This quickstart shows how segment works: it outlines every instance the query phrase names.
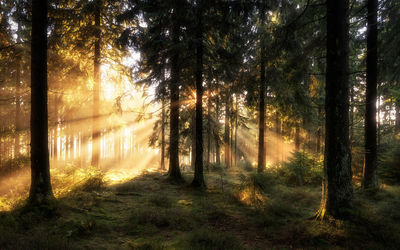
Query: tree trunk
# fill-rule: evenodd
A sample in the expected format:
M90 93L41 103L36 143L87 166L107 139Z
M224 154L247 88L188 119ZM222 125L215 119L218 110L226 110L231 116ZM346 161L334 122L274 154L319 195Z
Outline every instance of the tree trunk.
M237 147L238 133L237 135L238 129L238 122L239 110L238 99L236 99L236 107L235 124L235 142L234 146L235 158L234 166L237 167L237 162L238 156Z
M219 118L220 105L218 96L217 98L216 96L216 115L215 119L216 123L216 127L213 132L214 133L215 143L216 159L215 159L217 164L219 164L221 163L221 159L220 158L221 152L219 136L220 127Z
M366 103L365 126L365 155L362 187L366 189L373 188L378 188L377 161L377 139L376 116L377 86L377 18L378 0L368 0L367 3L368 14L367 19L368 23L367 30L367 70L366 93Z
M191 168L193 169L195 168L196 150L196 111L194 110L190 110L192 111L191 118L191 160L190 158Z
M258 163L257 172L260 173L264 171L265 165L265 153L264 142L265 120L265 63L264 59L265 49L263 29L265 16L265 4L261 2L260 15L261 28L260 37L260 45L261 49L260 54L260 74L259 97L259 131L258 136L259 134L258 147Z
M400 100L396 100L396 104L395 109L396 111L395 120L396 118L395 123L395 138L399 139L400 133Z
M377 147L379 147L381 143L381 104L382 106L380 95L378 94L378 114L377 131ZM378 86L378 92L379 94L379 84Z
M15 99L16 103L15 122L15 127L14 148L14 157L17 158L20 156L20 131L22 130L21 125L21 76L20 78L21 70L21 59L20 55L17 55L16 60L16 82Z
M170 142L169 177L173 182L183 182L179 166L179 109L180 105L179 94L180 72L179 55L180 51L175 47L179 47L180 27L178 18L180 10L179 1L176 2L172 27L172 41L175 46L172 53L171 62L171 69L170 92Z
M297 153L300 149L300 125L297 121L295 127L295 150Z
M41 0L32 0L32 18L31 53L31 118L30 122L31 136L31 184L29 196L29 203L32 205L38 205L45 204L54 199L50 179L49 153L48 148L48 120L47 97L47 1Z
M211 134L212 136L211 127L211 104L212 106L211 99L211 81L209 78L208 83L208 89L207 96L208 100L207 109L208 109L207 114L207 165L211 164L210 163L211 149Z
M225 111L225 122L224 141L224 151L225 149L224 155L226 168L229 168L230 166L230 158L229 139L230 130L229 125L229 95L228 90L226 94Z
M326 97L325 102L326 118L325 151L325 160L324 171L325 175L320 209L317 216L322 219L326 213L336 218L346 218L352 205L353 193L352 182L351 159L349 137L349 91L348 68L349 46L349 4L348 0L327 0L327 55L326 78Z
M276 131L275 144L276 150L275 154L276 154L275 158L277 163L280 162L280 146L281 140L280 142L281 127L281 123L280 121L278 112L276 112L275 117L275 133Z
M100 52L101 34L101 0L98 0L96 3L94 16L95 22L95 35L94 58L94 76L93 99L93 106L92 143L92 156L91 165L97 167L99 166L100 144L100 135L101 135L99 122L100 90L101 79L100 64L101 50Z
M203 8L202 0L200 0L196 3L198 4L197 9L196 45L196 77L196 115L195 124L196 138L195 157L195 167L194 178L192 182L192 186L204 188L205 186L203 170L203 110L202 106L203 88L202 86L203 82L203 26L202 22Z
M165 98L163 95L162 100L162 105L161 122L161 166L161 170L165 170L165 102L164 98Z

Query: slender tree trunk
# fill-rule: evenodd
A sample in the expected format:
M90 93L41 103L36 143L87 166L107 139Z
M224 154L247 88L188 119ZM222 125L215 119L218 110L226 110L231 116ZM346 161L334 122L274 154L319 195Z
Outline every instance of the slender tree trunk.
M234 144L235 152L234 150L235 154L235 160L234 164L236 168L237 166L238 152L237 148L238 132L238 122L239 110L238 99L236 99L236 107L235 124L235 146Z
M172 181L177 182L183 182L179 166L179 109L180 105L179 94L180 72L180 60L179 55L180 51L176 48L174 48L172 53L171 62L171 69L170 92L170 148L169 171L169 177ZM180 27L178 18L180 10L180 1L176 1L174 18L172 26L172 41L175 47L179 47Z
M396 104L395 109L396 111L395 120L396 118L395 123L395 138L399 139L400 133L400 100L396 100Z
M316 150L318 154L321 153L321 137L322 125L320 121L321 117L322 108L320 107L318 107L318 120L317 137L317 150Z
M216 102L215 117L216 127L214 131L215 145L215 161L217 164L221 164L221 147L219 137L219 107L219 101L218 96Z
M378 113L377 130L377 147L379 147L381 143L381 104L382 106L380 95L378 95ZM378 92L379 90L379 84L378 86Z
M14 146L14 150L15 158L18 158L20 155L20 140L21 122L21 76L20 78L21 70L21 62L20 55L17 55L16 60L16 84L15 99L16 103L15 122L15 129Z
M295 150L297 153L300 149L300 125L297 121L295 127Z
M368 23L367 30L367 70L366 93L366 103L365 126L365 155L363 177L363 187L367 189L372 188L378 188L377 161L377 139L376 116L377 86L377 18L378 0L368 0L367 3L368 15L367 19Z
M259 134L258 149L258 163L257 172L262 173L265 167L265 153L264 142L265 120L265 88L266 90L265 83L265 63L264 59L265 49L263 29L264 25L265 15L265 5L262 0L260 11L261 32L260 33L260 45L261 49L260 54L260 74L259 97L259 131L258 136Z
M54 135L55 139L54 144L54 155L55 159L59 160L58 153L58 129L59 125L58 114L58 105L59 103L62 99L62 95L60 95L56 93L55 96L54 112L55 120L55 131Z
M316 217L323 218L325 214L331 215L335 218L346 218L352 206L353 193L352 180L351 159L349 137L349 91L348 68L349 46L349 4L348 0L327 0L327 50L326 83L326 97L325 101L326 119L325 152L325 164L324 168L325 176L322 192L321 205Z
M220 98L216 97L216 118L215 116L216 123L216 127L214 131L215 144L216 158L216 163L219 164L221 163L220 155L221 155L220 143L219 134L220 129L219 116L219 110L220 108L219 99Z
M165 102L164 98L165 98L163 95L162 100L162 105L161 122L161 167L160 165L162 171L166 169L165 166Z
M99 166L100 150L100 134L101 136L99 120L100 98L100 86L101 82L100 61L101 53L100 49L101 37L101 7L102 3L101 0L97 0L96 3L94 16L95 22L95 35L94 58L94 76L93 99L93 113L92 136L92 156L91 165L97 167Z
M229 144L229 130L230 132L229 123L229 94L227 91L226 95L225 110L225 124L224 141L224 145L225 151L224 155L226 168L229 168L230 166L230 156L229 151L230 153Z
M196 146L195 163L195 167L194 178L192 182L192 186L199 187L205 187L204 177L203 170L203 110L202 106L203 88L202 83L203 85L203 28L202 19L203 11L203 7L202 0L197 1L197 15L196 44L196 81L196 115L195 119L196 123L195 129L196 127Z
M276 136L275 141L276 153L275 151L276 156L275 156L277 164L280 160L280 148L281 140L280 142L281 128L281 123L280 121L278 112L276 112L275 117L275 128Z
M350 87L350 151L352 151L352 149L354 138L354 89L352 85Z
M211 80L208 80L208 89L207 96L208 100L207 109L208 109L207 114L207 152L207 165L211 164L210 163L211 149L211 137L212 133L211 128L211 90Z
M196 111L194 110L190 110L192 111L191 118L191 145L192 143L191 148L191 168L193 169L195 168L196 150Z
M45 204L54 199L50 179L49 153L48 148L48 120L47 97L47 1L41 0L32 0L32 18L31 53L31 118L30 122L31 136L31 184L29 196L29 203L33 205L38 205Z
M230 121L230 153L230 166L233 166L233 159L234 155L233 151L234 145L234 114L235 113L231 112ZM233 111L233 101L230 105L230 106Z

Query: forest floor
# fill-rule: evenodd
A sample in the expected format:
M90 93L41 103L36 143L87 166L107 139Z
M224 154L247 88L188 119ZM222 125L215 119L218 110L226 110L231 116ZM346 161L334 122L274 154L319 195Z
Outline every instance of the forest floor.
M100 177L92 177L63 197L58 198L56 209L44 209L46 213L20 208L0 213L0 249L239 249L256 249L321 248L392 249L400 247L400 186L385 186L376 193L370 195L355 188L354 217L347 221L328 219L322 222L312 219L319 206L320 196L320 187L314 186L291 187L272 180L260 191L246 172L233 171L206 173L207 189L203 191L194 190L189 185L192 173L185 172L186 184L176 185L169 183L166 176L157 172L147 172L131 180L115 185L105 185Z

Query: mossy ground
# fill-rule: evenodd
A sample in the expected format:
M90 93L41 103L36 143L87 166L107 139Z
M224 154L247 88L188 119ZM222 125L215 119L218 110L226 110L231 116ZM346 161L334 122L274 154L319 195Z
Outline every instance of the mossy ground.
M368 194L356 189L353 218L349 221L327 220L322 222L311 219L319 207L320 187L316 186L289 187L278 182L270 182L264 190L258 189L243 180L237 171L223 173L216 172L206 173L207 191L197 191L189 186L192 173L185 173L186 184L178 185L170 184L162 173L145 173L127 182L111 186L103 185L101 181L94 179L74 188L68 195L59 199L55 208L41 209L47 213L19 208L0 214L0 249L237 249L340 248L373 249L392 249L400 246L400 186L386 186L376 193Z

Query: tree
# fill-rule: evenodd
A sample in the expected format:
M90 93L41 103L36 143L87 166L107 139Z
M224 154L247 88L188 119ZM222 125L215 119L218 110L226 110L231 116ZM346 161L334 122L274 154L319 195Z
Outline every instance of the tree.
M367 0L367 7L368 11L367 18L367 68L366 91L366 102L365 125L365 155L363 177L363 181L362 186L367 189L370 188L378 188L377 163L377 134L376 113L377 91L377 35L377 18L378 0Z
M260 15L260 46L260 75L259 98L259 133L258 156L258 165L257 170L259 173L264 171L265 165L265 154L264 141L265 119L265 89L266 91L265 82L265 61L264 57L265 49L265 42L264 35L265 35L262 31L264 30L265 12L265 4L262 0L259 16Z
M197 0L197 12L196 16L197 21L196 34L196 77L196 114L195 127L196 131L195 138L196 142L195 151L196 149L195 158L195 168L194 177L192 185L196 187L205 187L204 177L203 172L203 111L202 107L203 89L203 31L203 16L203 0Z
M100 56L101 50L100 52L101 34L101 8L102 4L101 0L97 0L95 4L94 17L95 26L95 30L94 57L94 76L93 99L93 115L92 120L93 118L92 131L92 160L91 165L96 166L96 168L99 164L100 146L100 128L99 121L100 89L101 74L100 69Z
M180 35L181 26L179 20L181 14L182 16L182 10L181 1L177 0L178 1L174 1L174 8L172 20L171 36L172 44L175 48L172 48L171 63L171 67L170 92L170 141L169 176L171 180L179 182L183 181L181 174L179 166L179 111L180 103L179 96L180 74L181 69L180 54L179 48L180 44Z
M326 115L325 156L324 175L325 175L322 192L321 206L317 217L323 218L325 214L333 216L335 218L345 218L352 205L353 194L352 179L351 160L349 136L349 93L348 70L349 46L349 4L348 0L327 0L327 40L326 85L325 92L326 90L325 109Z
M29 200L30 204L38 205L47 203L54 198L51 185L50 178L49 153L48 148L48 121L47 98L47 1L43 0L32 0L32 27L31 50L31 119L30 123L31 133L31 184L29 196Z

